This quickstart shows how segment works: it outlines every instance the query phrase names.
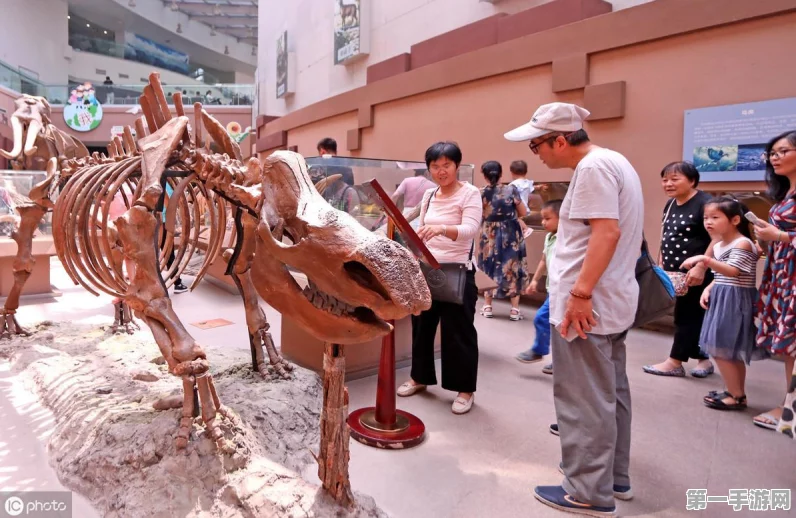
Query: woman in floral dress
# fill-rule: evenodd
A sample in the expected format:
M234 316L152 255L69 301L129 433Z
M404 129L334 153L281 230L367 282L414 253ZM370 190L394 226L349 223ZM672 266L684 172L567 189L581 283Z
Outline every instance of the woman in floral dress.
M784 356L787 392L783 407L759 415L754 418L754 423L762 428L774 429L794 438L794 414L796 410L796 372L794 368L796 357L796 131L791 131L773 139L767 147L768 162L766 176L769 193L775 202L769 213L770 223L759 224L755 229L758 239L769 242L767 259L760 291L758 310L759 325L757 337L757 345L766 349L774 355Z
M502 175L502 165L494 160L483 163L481 170L489 185L482 189L483 220L479 242L478 267L497 284L497 288L485 294L486 301L481 313L488 318L492 317L492 298L511 298L510 320L515 321L522 318L518 305L521 293L527 280L527 272L525 264L526 250L521 226L518 217L525 217L527 210L515 185L499 185L498 181Z

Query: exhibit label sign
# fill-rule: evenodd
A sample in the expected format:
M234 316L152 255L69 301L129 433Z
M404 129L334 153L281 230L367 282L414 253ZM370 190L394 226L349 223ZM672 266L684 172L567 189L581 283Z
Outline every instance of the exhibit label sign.
M768 141L781 133L796 128L796 98L788 98L765 101L690 110L685 111L683 159L694 163L700 174L702 181L760 181L764 179L766 163L765 150Z
M287 38L287 31L285 31L278 37L277 41L276 84L276 98L283 98L288 92L288 61Z
M334 0L334 61L335 65L349 63L369 54L369 35L370 31L368 9L369 0Z

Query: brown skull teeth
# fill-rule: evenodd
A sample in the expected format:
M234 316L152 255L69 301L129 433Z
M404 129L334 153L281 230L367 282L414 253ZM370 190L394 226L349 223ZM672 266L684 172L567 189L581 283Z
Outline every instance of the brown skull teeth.
M346 314L353 317L357 308L339 300L332 296L319 290L310 280L302 292L305 297L317 308L331 313L338 317Z

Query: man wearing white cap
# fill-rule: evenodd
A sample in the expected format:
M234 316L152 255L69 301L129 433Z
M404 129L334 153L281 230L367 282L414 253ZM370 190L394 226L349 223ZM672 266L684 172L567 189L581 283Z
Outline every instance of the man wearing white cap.
M578 106L564 103L552 103L539 107L529 122L505 134L507 140L519 142L528 141L530 149L550 169L569 168L575 171L561 208L556 250L550 266L550 314L554 371L554 395L557 423L550 428L560 433L564 479L561 486L539 486L534 489L536 498L547 505L570 512L595 516L612 516L616 513L615 498L626 500L632 498L628 471L629 463L631 412L630 394L625 365L625 338L637 312L638 288L634 273L642 242L643 202L640 180L632 165L621 154L592 144L582 126L590 112Z

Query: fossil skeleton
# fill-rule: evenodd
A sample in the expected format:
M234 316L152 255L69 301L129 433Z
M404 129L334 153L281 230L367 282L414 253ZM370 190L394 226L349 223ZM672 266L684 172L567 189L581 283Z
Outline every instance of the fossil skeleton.
M140 100L143 116L135 121L136 139L128 127L109 144L109 156L89 155L78 141L66 151L56 145L47 159L47 179L30 191L31 202L19 208L22 219L18 233L20 271L29 273L31 233L48 208L53 210L53 238L58 256L72 280L94 294L103 292L120 298L150 329L171 373L183 379L182 415L175 442L178 450L187 446L194 418L199 411L207 433L223 452L235 447L220 433L218 414L235 421L234 415L220 403L204 350L191 336L173 310L167 289L185 268L198 246L204 220L209 230L204 261L191 287L195 287L217 257L223 257L243 299L255 370L265 374L264 345L272 369L286 378L292 367L279 356L270 337L269 326L257 296L328 344L325 348L324 412L322 417L319 474L325 488L340 502L351 502L348 472L347 392L344 386L344 344L364 342L386 334L392 327L387 321L418 313L430 306L430 295L416 259L403 247L362 227L352 217L329 206L312 185L302 156L279 150L261 162L255 157L242 162L239 146L228 135L221 124L195 103L192 121L186 115L179 92L173 96L175 115L170 112L157 72L152 74ZM108 206L120 193L128 210L111 222ZM228 214L234 218L235 247L224 249ZM40 127L30 124L24 150L27 157L33 156L31 131L40 132ZM3 313L10 333L17 329L12 306ZM302 291L289 269L305 273L309 285ZM124 276L122 265L125 258L135 264L129 279ZM172 191L162 218L167 183ZM173 249L176 257L169 269L166 260ZM178 216L183 231L175 240ZM221 153L211 151L211 141Z

